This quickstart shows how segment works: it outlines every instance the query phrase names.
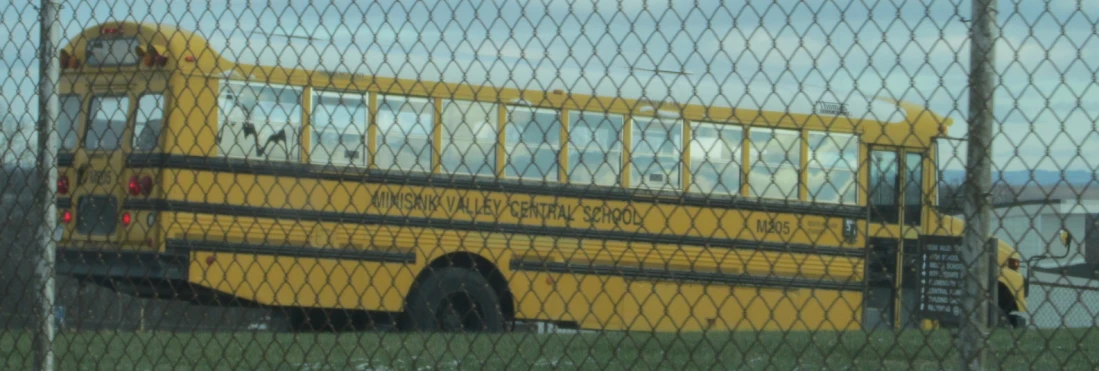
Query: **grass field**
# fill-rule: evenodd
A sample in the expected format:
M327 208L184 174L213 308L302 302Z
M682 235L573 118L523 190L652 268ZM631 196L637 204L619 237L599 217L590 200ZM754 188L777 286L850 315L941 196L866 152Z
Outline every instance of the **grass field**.
M329 334L237 333L138 333L104 332L60 333L56 345L59 370L124 370L227 369L360 370L503 369L535 370L546 369L840 369L900 369L933 370L957 368L952 334L948 331L902 332L803 333L799 332L676 334L622 333L547 334L517 333L500 335L364 333ZM1099 368L1099 328L1047 331L1032 330L1020 331L996 330L989 355L993 369L1089 370ZM32 332L11 331L0 334L1 369L21 370L33 368Z

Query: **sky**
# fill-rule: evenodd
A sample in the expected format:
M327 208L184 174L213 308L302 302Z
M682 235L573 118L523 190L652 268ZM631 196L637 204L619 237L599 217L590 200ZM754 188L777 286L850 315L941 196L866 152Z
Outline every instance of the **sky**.
M969 58L968 25L971 2L956 0L886 1L775 1L745 2L710 0L663 2L637 0L437 1L332 1L308 0L200 2L133 0L105 1L62 1L61 21L65 40L90 25L109 19L167 23L195 31L244 62L260 61L377 74L505 84L513 87L539 89L562 88L579 93L642 95L650 99L707 104L788 108L827 97L855 105L864 104L866 95L911 101L955 120L949 136L966 136ZM1000 1L997 21L1002 29L995 59L1000 81L995 96L994 163L997 170L1099 170L1099 25L1099 0ZM0 28L13 36L0 42L0 67L12 70L0 80L4 103L11 108L5 119L33 119L37 60L34 53L38 42L35 7L10 0L0 0ZM630 67L686 71L691 75L655 74ZM964 152L947 165L955 169L964 165ZM278 36L268 37L262 34L309 36L313 41Z

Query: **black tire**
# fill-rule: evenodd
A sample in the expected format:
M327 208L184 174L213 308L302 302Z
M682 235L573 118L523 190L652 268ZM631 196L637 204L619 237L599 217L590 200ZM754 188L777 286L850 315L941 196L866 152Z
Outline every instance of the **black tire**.
M286 323L286 329L291 332L308 332L313 330L312 321L308 309L302 308L287 308L285 313Z
M416 286L409 295L402 321L401 328L406 331L451 332L501 332L505 330L506 319L501 309L499 296L482 276L471 269L459 268L442 268L431 271Z
M288 314L288 323L290 331L295 332L336 332L349 330L353 330L352 323L352 319L346 311L341 310L306 308L292 308Z
M1027 324L1027 319L1022 316L1014 314L1008 314L1008 322L1012 328L1019 329L1026 328Z
M1021 329L1026 327L1027 319L1020 315L1011 313L1011 312L1002 308L999 310L1000 315L997 321L997 327L1002 328Z

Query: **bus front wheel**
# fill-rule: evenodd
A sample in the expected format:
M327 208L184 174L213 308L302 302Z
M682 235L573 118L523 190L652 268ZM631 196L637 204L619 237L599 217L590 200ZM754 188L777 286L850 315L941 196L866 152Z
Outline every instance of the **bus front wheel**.
M499 298L487 280L474 270L462 268L441 268L431 272L417 284L408 297L402 323L402 328L409 331L480 332L504 332L506 320L501 308Z

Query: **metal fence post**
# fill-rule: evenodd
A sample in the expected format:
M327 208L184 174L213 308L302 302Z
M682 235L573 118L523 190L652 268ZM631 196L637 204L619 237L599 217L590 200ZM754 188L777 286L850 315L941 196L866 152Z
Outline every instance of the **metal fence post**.
M35 267L35 279L37 323L34 339L35 359L35 367L39 370L54 370L55 360L53 348L55 337L55 282L54 277L55 251L54 230L57 222L56 197L56 164L58 141L58 134L54 131L59 114L59 98L57 93L60 71L57 48L60 38L57 9L58 4L53 0L42 0L40 9L40 73L38 85L39 111L37 132L38 148L36 165L39 182L36 198L36 206L42 213L42 220L37 225L38 258Z
M987 315L989 306L989 253L990 219L989 191L991 187L991 156L994 91L997 85L994 62L995 51L994 44L999 35L996 19L997 11L997 0L975 0L972 4L972 23L970 29L970 70L967 166L965 208L966 226L964 232L963 258L968 270L966 277L962 299L963 318L958 339L959 354L963 369L974 370L984 369L986 362L986 348L989 332Z

